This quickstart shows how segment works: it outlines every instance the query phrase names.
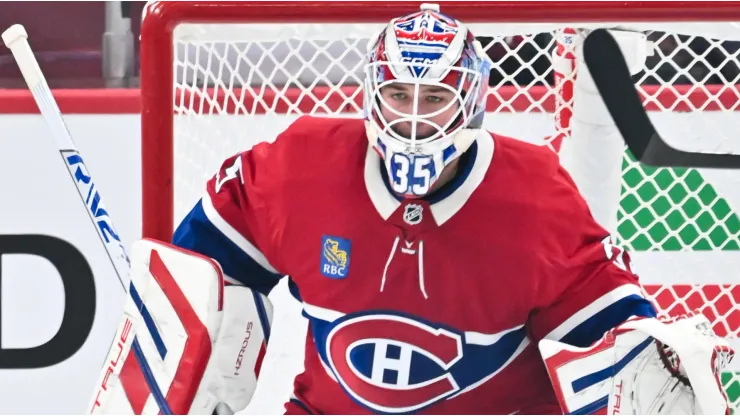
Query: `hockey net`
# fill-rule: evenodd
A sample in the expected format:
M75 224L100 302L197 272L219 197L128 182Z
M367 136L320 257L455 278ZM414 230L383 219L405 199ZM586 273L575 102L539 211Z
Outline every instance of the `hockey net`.
M143 23L142 42L144 236L168 239L174 226L199 198L205 184L224 158L260 141L271 140L301 114L356 116L361 114L362 66L368 38L390 18L419 9L417 3L394 3L390 6L357 3L332 6L249 4L238 5L171 2L149 9ZM686 146L719 152L736 145L740 122L735 112L740 102L739 79L740 28L729 20L740 20L740 8L704 3L686 6L667 4L650 8L529 2L516 7L479 4L442 5L442 10L467 23L496 65L492 71L486 127L495 132L557 148L561 139L567 140L571 103L563 88L554 88L551 55L566 28L627 27L645 32L654 47L645 69L634 78L656 127L668 137L679 137ZM740 333L740 218L740 174L720 170L658 169L640 165L625 151L621 168L622 183L616 232L618 243L632 251L646 291L664 313L675 315L698 308L712 320L716 333L735 339ZM740 384L735 365L721 378L735 409L740 408ZM599 169L598 154L591 160L582 160L584 168Z

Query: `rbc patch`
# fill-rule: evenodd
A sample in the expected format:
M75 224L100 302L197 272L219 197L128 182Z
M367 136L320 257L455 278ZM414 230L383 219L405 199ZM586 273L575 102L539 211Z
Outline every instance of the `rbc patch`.
M350 240L332 236L324 235L322 238L322 252L320 266L320 272L326 277L334 279L342 279L347 277L348 271L350 264L350 258L351 244Z

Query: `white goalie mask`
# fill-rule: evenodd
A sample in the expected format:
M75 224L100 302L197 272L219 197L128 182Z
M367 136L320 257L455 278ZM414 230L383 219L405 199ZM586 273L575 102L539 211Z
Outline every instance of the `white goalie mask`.
M437 8L425 4L421 11L392 20L382 32L370 42L365 78L364 103L367 136L371 144L383 160L393 192L408 198L422 197L427 194L445 167L469 149L482 126L490 68L490 62L478 42L462 23L440 13Z

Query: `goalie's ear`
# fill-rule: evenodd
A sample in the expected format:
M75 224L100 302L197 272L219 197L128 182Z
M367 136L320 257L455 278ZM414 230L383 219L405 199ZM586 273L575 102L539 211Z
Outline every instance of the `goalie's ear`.
M714 336L688 330L706 322L705 317L694 317L679 325L674 321L666 323L653 318L632 319L610 331L600 340L585 349L550 340L541 340L539 348L562 410L566 414L701 414L724 414L729 410L726 397L718 380L718 374L733 356L725 341ZM684 344L671 351L676 363L681 362L681 375L666 365L666 346L657 340L658 336L665 341L670 340L673 345ZM689 367L693 370L687 373L682 368L691 360ZM711 376L712 382L706 382L706 376ZM689 349L680 347L690 345Z
M261 358L264 354L272 309L266 298L245 287L225 287L221 268L214 260L162 242L146 239L134 243L131 254L131 283L123 317L93 396L90 412L100 414L174 414L213 413L217 406L237 411L246 407L254 391Z

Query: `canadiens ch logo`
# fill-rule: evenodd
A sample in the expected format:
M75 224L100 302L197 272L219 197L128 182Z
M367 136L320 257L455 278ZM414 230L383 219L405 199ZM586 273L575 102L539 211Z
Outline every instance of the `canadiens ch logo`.
M463 357L463 346L462 335L443 328L438 328L408 317L390 314L373 314L354 317L343 321L330 330L326 339L326 354L329 366L337 376L337 380L352 397L370 409L385 413L405 413L422 409L459 391L460 387L450 371L452 366ZM411 369L419 366L424 366L428 377L422 380Z
M322 250L320 266L320 272L325 276L334 279L342 279L347 277L350 264L350 257L351 245L350 240L338 237L324 235L322 238Z
M417 412L444 400L452 400L459 395L479 387L513 362L529 343L523 324L500 332L488 334L464 332L455 328L434 323L410 315L389 311L364 311L347 315L314 327L314 340L325 368L353 400L372 412L393 414Z
M403 218L405 222L411 225L419 224L422 220L422 215L423 209L422 205L414 204L407 204L404 208L404 213Z

